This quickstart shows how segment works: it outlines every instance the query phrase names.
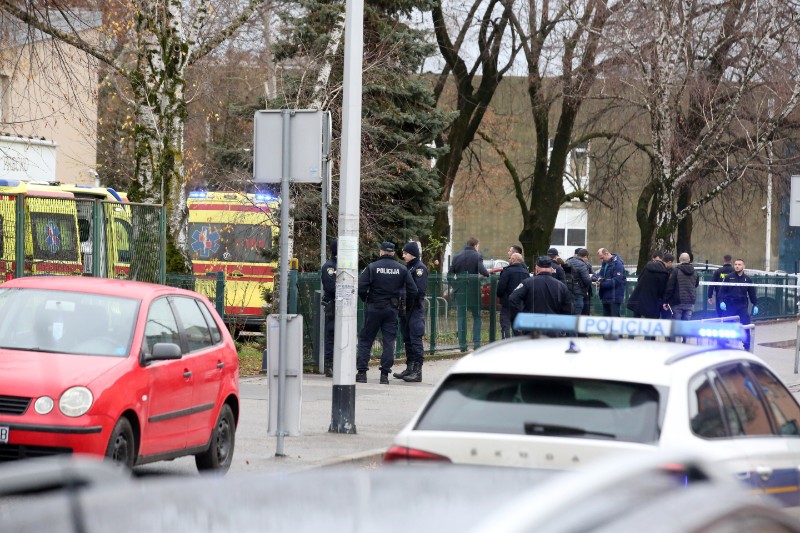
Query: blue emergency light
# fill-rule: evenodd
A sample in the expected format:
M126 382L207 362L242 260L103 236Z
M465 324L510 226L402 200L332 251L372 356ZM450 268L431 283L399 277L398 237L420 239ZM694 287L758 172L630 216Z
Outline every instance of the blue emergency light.
M262 193L256 193L255 196L255 200L261 202L268 202L274 200L274 199L271 195Z
M655 319L561 315L526 313L518 313L513 328L520 331L565 332L600 335L614 335L671 337L675 336L727 340L741 340L745 337L743 328L738 323L711 323L700 321L679 321Z
M205 191L199 190L195 190L197 191L191 191L189 194L189 198L206 198L207 195Z
M15 187L19 186L21 182L19 180L13 179L0 179L0 186L7 187Z

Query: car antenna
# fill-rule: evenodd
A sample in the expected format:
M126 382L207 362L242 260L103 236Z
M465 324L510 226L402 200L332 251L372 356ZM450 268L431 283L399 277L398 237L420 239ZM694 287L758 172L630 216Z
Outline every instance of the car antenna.
M565 353L578 353L580 352L580 348L576 345L574 341L570 341L569 348L567 349Z

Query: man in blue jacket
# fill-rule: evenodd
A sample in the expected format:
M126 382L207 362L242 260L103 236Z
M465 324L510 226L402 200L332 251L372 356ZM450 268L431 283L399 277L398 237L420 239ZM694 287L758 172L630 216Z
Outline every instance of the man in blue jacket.
M607 248L602 248L598 250L598 256L601 260L602 264L597 274L593 275L593 280L598 289L603 308L603 316L619 317L621 305L623 303L625 294L626 273L622 259L617 255L611 253Z
M500 321L502 338L504 339L512 336L512 329L511 318L512 310L509 301L509 296L522 281L530 277L530 273L524 263L521 253L512 253L509 259L510 263L501 273L498 282L496 294L501 301Z

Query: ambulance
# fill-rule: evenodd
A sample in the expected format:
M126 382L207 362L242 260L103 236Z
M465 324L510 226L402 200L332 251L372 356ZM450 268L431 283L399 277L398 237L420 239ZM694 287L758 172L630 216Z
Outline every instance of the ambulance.
M276 199L266 194L229 192L191 191L187 201L189 213L188 236L188 251L193 264L193 271L196 279L207 279L209 273L223 272L226 280L224 309L226 323L237 328L258 326L264 323L266 302L274 287L274 274L277 268L278 206Z
M72 275L93 274L104 277L127 278L130 270L130 254L131 218L127 200L112 189L62 184L58 182L34 182L11 179L0 179L0 273L3 281L17 276L17 242L24 243L22 275ZM99 256L97 271L92 270L92 256ZM97 254L92 251L95 240L101 253ZM93 232L95 220L99 221L97 234Z

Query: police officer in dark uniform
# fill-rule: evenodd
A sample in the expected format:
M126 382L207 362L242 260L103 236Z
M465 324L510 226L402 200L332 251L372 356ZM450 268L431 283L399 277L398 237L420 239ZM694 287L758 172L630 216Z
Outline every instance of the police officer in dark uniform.
M759 311L757 304L758 301L753 281L745 272L745 262L741 259L736 259L733 266L735 271L724 278L717 296L720 301L720 308L725 314L724 316L738 316L741 324L746 325L751 324L748 301L753 305L753 314L757 315ZM745 329L745 339L743 343L745 350L750 350L750 331Z
M547 256L542 256L537 259L535 269L536 275L522 281L509 297L509 303L512 308L512 326L517 313L522 311L527 312L553 314L573 314L573 296L565 284L555 279L552 273L552 259Z
M370 349L380 329L382 335L382 352L380 370L380 384L389 384L388 376L394 361L394 348L396 336L399 309L402 299L408 302L416 302L417 288L406 266L395 260L395 247L393 243L383 242L380 247L381 257L368 265L359 276L358 289L359 298L365 302L364 324L360 333L357 348L357 383L366 383L367 379L366 375L370 354Z
M424 302L426 294L428 275L428 269L420 259L420 252L418 244L412 241L407 243L403 248L402 256L417 288L417 294L415 299L407 299L405 313L401 314L400 320L405 344L406 358L406 368L403 372L393 374L395 378L402 379L407 382L421 382L422 378L421 368L423 363L424 353L422 339L424 335Z
M721 283L729 275L734 273L734 269L731 264L732 260L732 255L726 254L723 258L724 264L713 273L711 282ZM716 308L717 316L720 317L726 316L726 313L720 308L721 301L719 294L721 286L719 285L709 285L707 295L709 305L714 304L714 297L716 294Z
M550 257L553 267L553 277L559 281L566 284L566 276L565 271L562 265L564 261L559 257L559 253L557 249L552 247L547 250L547 256Z
M323 293L322 298L322 303L324 310L324 319L325 323L324 334L324 369L326 377L333 377L333 357L334 341L335 319L335 294L338 241L333 239L330 243L330 258L323 264L320 272L320 276Z

